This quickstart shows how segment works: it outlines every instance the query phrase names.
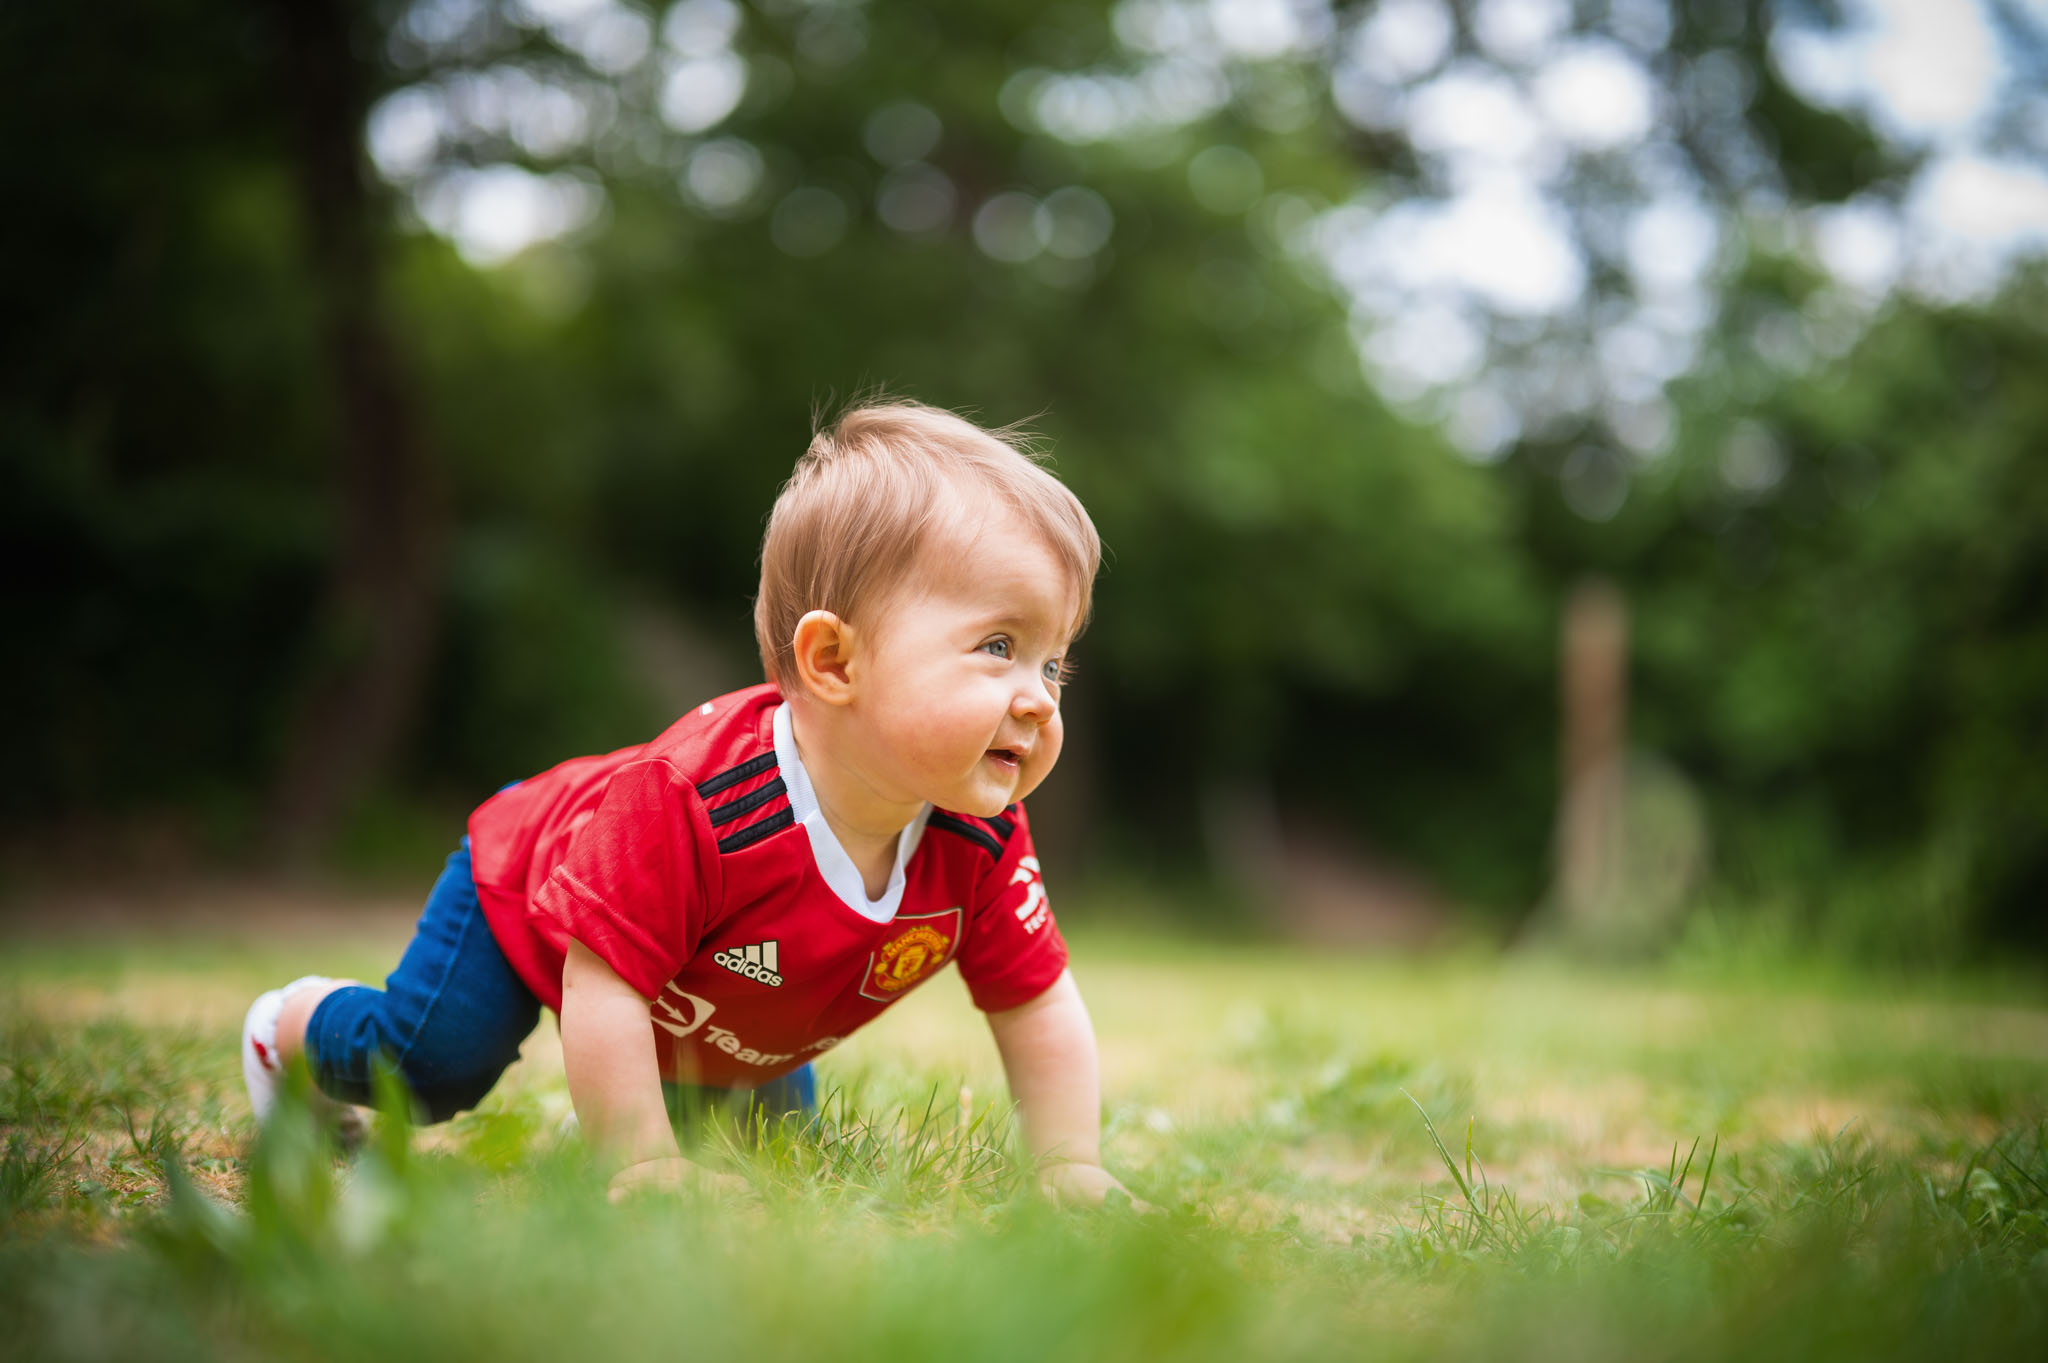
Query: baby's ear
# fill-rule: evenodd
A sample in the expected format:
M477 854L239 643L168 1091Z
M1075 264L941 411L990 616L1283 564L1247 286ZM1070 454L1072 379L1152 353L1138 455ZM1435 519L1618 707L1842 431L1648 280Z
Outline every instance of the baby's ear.
M848 667L856 643L854 630L833 612L813 609L799 620L793 638L793 662L799 680L806 691L826 704L844 706L853 700L853 686Z

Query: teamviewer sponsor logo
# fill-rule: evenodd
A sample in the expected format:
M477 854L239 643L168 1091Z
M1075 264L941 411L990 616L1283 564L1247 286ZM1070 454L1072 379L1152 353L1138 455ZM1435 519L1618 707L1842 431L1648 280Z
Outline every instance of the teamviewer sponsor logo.
M715 1005L701 997L682 991L671 981L654 1001L653 1023L677 1038L687 1037L703 1026L715 1010ZM668 998L671 994L684 1005L680 1007Z
M1011 885L1022 884L1026 887L1025 899L1014 909L1015 915L1027 934L1035 934L1044 924L1049 916L1045 891L1039 877L1041 867L1037 857L1023 857L1013 877Z
M771 940L766 942L718 952L714 956L715 963L744 977L773 987L780 986L783 980L778 968L778 942Z

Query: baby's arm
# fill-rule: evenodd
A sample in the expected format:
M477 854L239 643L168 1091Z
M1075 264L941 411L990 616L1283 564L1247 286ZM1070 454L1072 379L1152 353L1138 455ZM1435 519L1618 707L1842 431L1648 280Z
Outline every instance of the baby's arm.
M566 1075L582 1133L618 1172L614 1191L637 1182L676 1182L687 1175L661 1093L648 1001L582 943L571 940L564 968L560 1023Z
M1055 1198L1074 1197L1086 1203L1099 1203L1110 1189L1122 1190L1122 1185L1101 1167L1099 1062L1090 1018L1070 971L1065 973L1040 996L1016 1008L987 1015L1013 1098L1020 1108L1027 1147L1042 1168L1041 1183Z

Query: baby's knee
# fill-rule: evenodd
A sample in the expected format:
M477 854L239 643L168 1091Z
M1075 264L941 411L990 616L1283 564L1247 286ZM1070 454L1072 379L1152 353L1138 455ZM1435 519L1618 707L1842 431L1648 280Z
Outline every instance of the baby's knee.
M428 1123L438 1123L477 1107L495 1086L503 1072L503 1066L495 1069L451 1077L441 1077L428 1084L410 1086L423 1120Z
M519 1042L508 1037L489 1039L472 1037L463 1046L413 1050L401 1060L399 1070L425 1122L441 1122L478 1106L519 1056Z
M416 1119L438 1123L478 1105L517 1056L522 1037L455 1028L423 1026L403 1013L383 991L359 987L329 992L325 1005L312 1015L306 1043L308 1060L319 1088L331 1097L362 1106L379 1102L377 1074L381 1068L394 1074L410 1097Z

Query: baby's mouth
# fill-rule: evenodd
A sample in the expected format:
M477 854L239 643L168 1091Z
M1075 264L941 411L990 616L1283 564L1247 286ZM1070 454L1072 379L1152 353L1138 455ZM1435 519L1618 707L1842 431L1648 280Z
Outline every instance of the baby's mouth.
M1015 767L1021 764L1021 754L1012 749L1002 748L991 748L986 755L990 758L1005 766Z

